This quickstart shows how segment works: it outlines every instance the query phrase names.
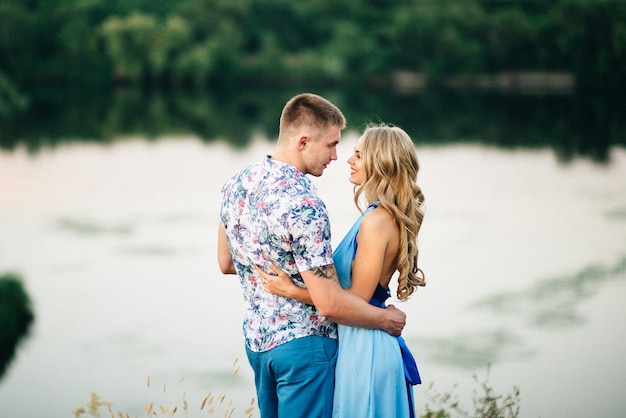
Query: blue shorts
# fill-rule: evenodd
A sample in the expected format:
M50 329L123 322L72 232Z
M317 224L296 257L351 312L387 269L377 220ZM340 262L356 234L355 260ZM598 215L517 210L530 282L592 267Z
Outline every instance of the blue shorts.
M265 352L254 352L246 348L247 357L254 371L259 410L262 418L331 418L334 387L335 366L337 357L337 340L318 336L310 336L296 339Z

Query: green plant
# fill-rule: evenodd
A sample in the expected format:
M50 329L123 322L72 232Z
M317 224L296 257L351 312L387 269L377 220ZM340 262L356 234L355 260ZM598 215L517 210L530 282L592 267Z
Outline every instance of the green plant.
M502 394L496 394L494 389L490 386L489 379L490 366L488 366L486 377L481 382L476 374L472 376L477 385L473 390L472 400L473 410L469 411L462 407L458 397L455 392L457 384L449 391L441 393L433 389L435 384L431 383L425 393L428 400L425 406L425 411L419 418L518 418L520 410L520 390L515 386L512 393ZM201 401L196 416L232 418L235 412L232 400L226 395L209 392ZM105 409L110 418L132 418L128 413L114 410L113 404L103 399L97 394L92 392L89 402L85 405L74 410L74 418L101 418L101 409ZM169 417L180 416L189 417L191 413L185 391L180 403L176 403L172 406L156 405L152 402L145 402L144 407L144 417ZM255 405L256 401L253 397L250 406L245 410L243 417L252 418L257 411ZM234 369L233 376L237 374L239 369L237 358L233 364ZM151 378L147 377L147 386L151 387ZM167 387L163 384L163 393L167 393ZM180 378L179 383L183 383L184 377Z
M27 336L30 327L35 317L30 298L26 290L21 276L14 273L5 273L0 275L0 378L3 376L14 356L17 348L21 340Z
M489 379L490 365L487 369L487 374L484 380L480 382L477 375L472 376L478 387L473 389L473 395L472 399L473 407L473 412L469 412L462 407L457 395L454 392L457 386L456 384L450 391L441 393L433 390L433 383L431 383L425 393L429 401L425 406L425 412L420 418L451 418L455 417L472 418L517 418L520 410L520 389L514 386L512 393L502 394L496 394L494 389L489 385Z

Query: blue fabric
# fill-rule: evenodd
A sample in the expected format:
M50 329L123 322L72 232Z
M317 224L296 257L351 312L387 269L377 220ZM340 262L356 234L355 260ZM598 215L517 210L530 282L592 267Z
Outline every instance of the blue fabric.
M421 384L421 378L417 367L416 362L403 337L399 336L398 335L397 339L399 343L402 355L405 374L406 379L409 384L414 385Z
M339 325L339 349L335 375L336 379L333 412L333 418L352 417L375 418L383 416L406 417L414 418L413 394L412 385L421 382L415 361L403 339L394 337L381 330L372 330ZM372 204L355 223L335 250L333 257L342 288L349 288L351 280L351 269L357 246L356 237L362 220L366 213L376 206ZM370 302L373 306L384 307L386 300L390 297L389 290L378 285Z
M401 350L405 374L408 383L412 385L421 384L421 380L415 360L403 337L399 336L397 338ZM382 307L385 307L384 301L390 297L389 289L384 289L378 283L373 296L369 303L375 306Z
M264 352L255 352L246 346L246 354L254 372L259 408L262 418L290 417L299 418L330 418L332 413L332 406L334 387L335 364L337 356L337 340L318 336L311 336L296 339Z

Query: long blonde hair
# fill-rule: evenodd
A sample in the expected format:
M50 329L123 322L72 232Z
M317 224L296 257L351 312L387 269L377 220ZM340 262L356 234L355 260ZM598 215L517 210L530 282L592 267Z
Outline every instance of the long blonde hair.
M423 203L425 199L421 189L416 182L419 166L415 145L407 133L401 128L386 124L368 125L361 137L361 156L364 164L366 180L360 185L355 186L354 200L357 208L362 211L359 198L363 197L368 205L380 199L380 205L392 213L400 232L400 246L397 265L398 274L397 298L402 301L407 299L416 290L417 286L425 286L425 275L418 265L418 251L417 236L424 217Z

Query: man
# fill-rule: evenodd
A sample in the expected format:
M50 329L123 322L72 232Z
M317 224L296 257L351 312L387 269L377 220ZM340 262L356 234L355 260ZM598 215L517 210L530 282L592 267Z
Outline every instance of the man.
M254 371L258 402L262 418L331 417L337 342L336 323L365 328L381 329L398 336L405 324L405 314L394 307L377 308L340 287L333 261L327 210L306 174L320 176L331 161L338 159L335 151L346 123L344 116L334 104L317 95L306 93L295 96L288 101L281 113L279 135L274 154L261 163L249 166L227 181L222 190L221 221L218 230L218 260L223 274L239 274L246 305L246 313L243 326L248 359ZM271 263L290 273L296 285L307 288L315 306L271 294L265 291L255 266L260 265L269 272Z

